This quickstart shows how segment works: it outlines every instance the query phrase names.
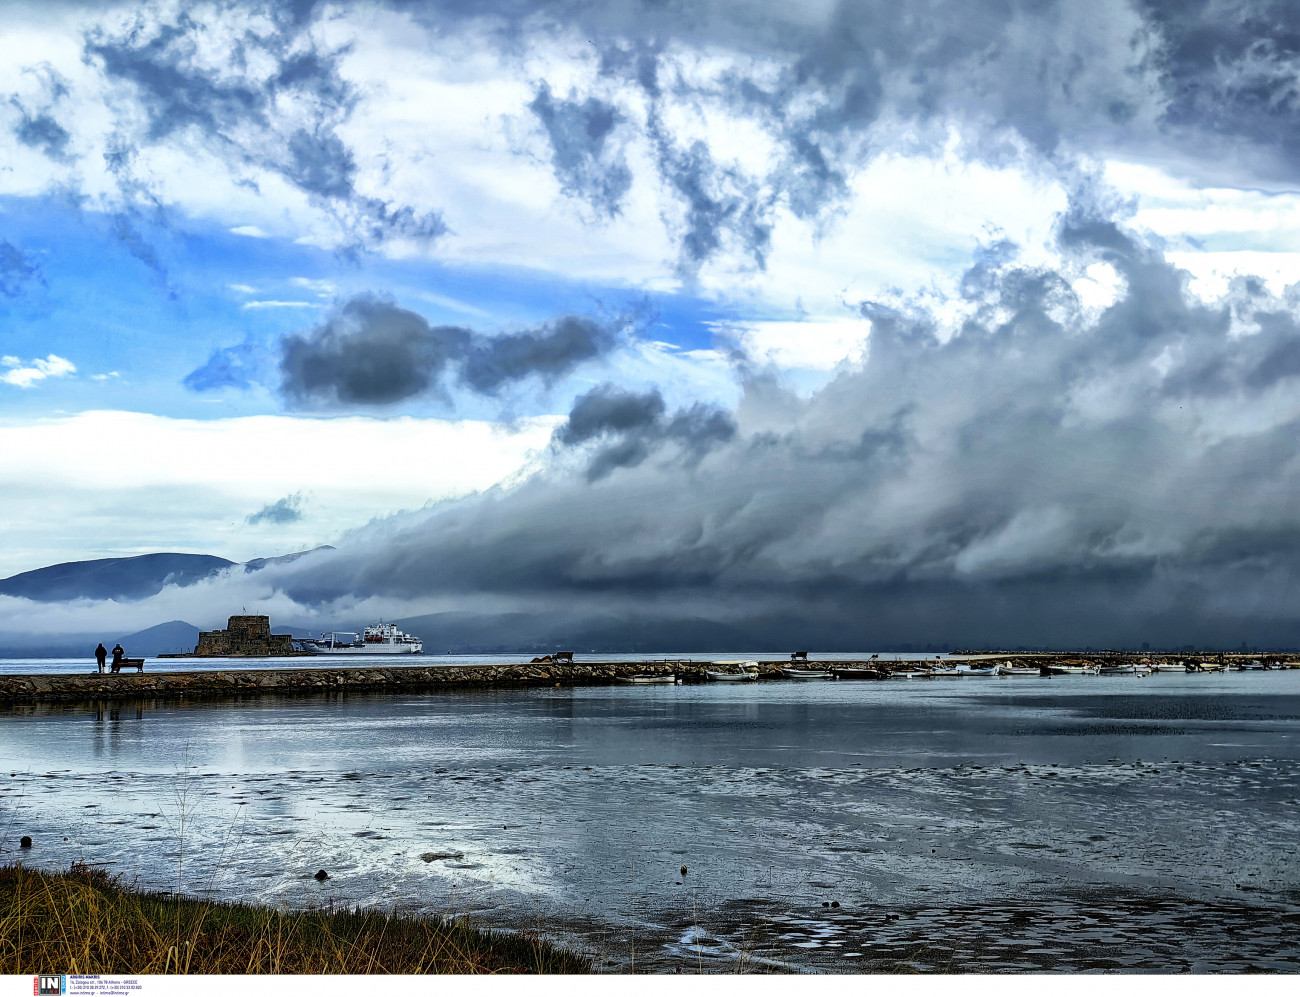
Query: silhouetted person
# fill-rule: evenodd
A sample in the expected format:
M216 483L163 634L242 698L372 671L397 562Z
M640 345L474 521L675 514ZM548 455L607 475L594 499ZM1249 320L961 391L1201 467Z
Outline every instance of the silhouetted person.
M98 672L102 674L105 669L105 664L108 652L101 641L95 650L94 654L97 661L98 668Z
M119 643L114 646L112 651L113 659L112 665L114 670L120 669L121 663L125 655L125 651Z

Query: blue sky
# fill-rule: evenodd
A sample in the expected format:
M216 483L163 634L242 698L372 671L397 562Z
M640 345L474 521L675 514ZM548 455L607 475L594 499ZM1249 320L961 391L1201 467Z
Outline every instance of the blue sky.
M0 206L7 240L21 245L38 272L27 279L21 295L0 302L6 328L5 353L24 358L57 354L77 366L77 378L55 377L42 382L40 391L10 391L5 398L6 413L36 415L110 407L180 418L208 419L284 411L285 405L268 390L278 382L276 344L283 335L312 328L337 301L379 286L399 305L417 311L434 324L463 325L488 333L537 326L563 314L634 318L639 337L668 342L683 350L710 349L714 336L709 323L738 316L735 309L693 295L566 279L564 275L497 266L448 264L435 259L393 260L371 255L348 259L336 252L277 239L244 236L202 221L169 217L167 225L137 224L158 265L149 266L113 235L111 218L77 209L59 197L7 198ZM207 363L214 351L245 344L259 348L250 390L187 389L186 377ZM527 415L565 411L568 399L532 397Z
M897 620L923 619L922 605L962 605L973 620L1005 585L1058 594L1046 611L1066 613L1081 579L1126 578L1152 620L1191 599L1207 618L1294 620L1265 593L1247 606L1224 593L1246 563L1284 589L1298 570L1283 541L1295 528L1286 443L1300 421L1296 327L1300 280L1300 156L1295 147L1300 28L1292 4L1041 3L704 3L676 10L634 0L609 4L239 3L8 4L0 39L0 406L1 576L59 561L170 550L252 559L330 542L341 548L326 592L287 578L239 599L323 620L343 604L382 612L545 606L553 591L600 589L608 611L678 612L687 602L722 620L761 603L753 579L838 588L817 607L898 598ZM419 566L470 557L453 543L452 522L482 539L480 586L449 594ZM141 619L198 612L183 601L133 609Z

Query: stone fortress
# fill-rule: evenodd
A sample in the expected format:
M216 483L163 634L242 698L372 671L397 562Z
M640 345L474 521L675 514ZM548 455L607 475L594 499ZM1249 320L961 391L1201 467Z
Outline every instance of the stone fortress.
M194 653L195 657L249 657L292 656L302 654L294 649L291 636L287 634L271 634L269 617L264 615L239 615L230 617L226 630L201 631Z

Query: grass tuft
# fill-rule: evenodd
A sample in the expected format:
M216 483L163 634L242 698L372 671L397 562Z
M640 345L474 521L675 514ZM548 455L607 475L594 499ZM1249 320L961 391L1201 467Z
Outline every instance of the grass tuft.
M45 873L14 864L0 866L0 975L32 975L46 971L80 974L381 974L586 973L592 968L587 960L558 948L530 933L519 935L474 928L459 921L353 910L334 913L317 910L286 912L249 904L213 902L131 890L101 869L75 862L67 873Z

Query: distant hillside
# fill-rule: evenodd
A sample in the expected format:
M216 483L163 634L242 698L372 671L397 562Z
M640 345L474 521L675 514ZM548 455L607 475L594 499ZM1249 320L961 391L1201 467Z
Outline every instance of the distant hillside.
M152 656L162 653L193 652L198 640L199 628L183 621L169 621L132 634L115 638L123 647L129 656ZM112 647L111 643L105 641L106 647Z
M210 555L174 553L156 553L131 557L102 559L62 563L21 573L0 581L0 594L24 598L40 602L61 602L79 598L112 599L119 602L136 601L156 594L169 584L189 586L237 564L233 561ZM316 551L335 549L327 545L310 551L297 552L277 557L252 559L244 564L247 571L255 571L273 564L286 563Z
M175 553L155 553L132 557L103 559L62 563L21 573L0 581L0 594L20 597L42 602L55 602L83 598L128 601L142 599L157 593L167 584L190 585L232 566L234 562L216 556Z

